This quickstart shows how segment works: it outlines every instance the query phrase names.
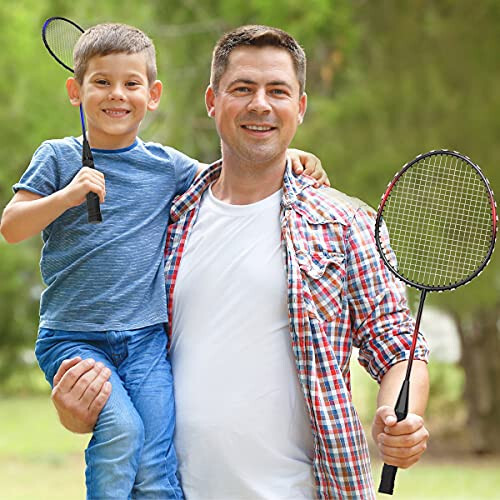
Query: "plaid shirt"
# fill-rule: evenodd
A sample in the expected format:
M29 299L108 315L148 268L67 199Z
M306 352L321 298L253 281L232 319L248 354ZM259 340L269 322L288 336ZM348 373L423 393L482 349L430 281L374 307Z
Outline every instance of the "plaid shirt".
M294 176L288 164L284 177L280 219L283 247L288 276L288 294L290 334L298 374L310 417L315 446L314 468L318 498L375 498L366 439L359 419L351 401L349 364L353 346L359 348L359 361L378 383L392 365L407 358L410 347L413 323L407 305L404 285L394 278L379 257L374 240L374 211L360 202L330 188L314 189L308 176ZM220 175L221 163L217 162L209 167L186 192L175 200L171 212L172 223L167 236L165 272L168 302L169 324L172 319L173 293L180 262L189 232L195 224L202 194ZM428 351L424 338L420 336L414 359L427 359Z

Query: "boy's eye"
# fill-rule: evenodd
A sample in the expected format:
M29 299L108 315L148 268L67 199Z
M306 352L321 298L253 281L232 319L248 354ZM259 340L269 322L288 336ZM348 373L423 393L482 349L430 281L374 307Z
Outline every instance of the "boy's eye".
M96 84L101 85L107 85L108 83L108 81L104 79L97 79L95 82Z
M126 86L132 88L136 87L140 84L139 83L134 81L131 81L126 83Z

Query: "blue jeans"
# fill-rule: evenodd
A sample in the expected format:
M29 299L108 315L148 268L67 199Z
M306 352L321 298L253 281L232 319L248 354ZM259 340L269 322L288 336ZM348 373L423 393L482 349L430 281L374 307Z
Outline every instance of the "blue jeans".
M171 367L166 355L166 335L162 324L150 327L129 331L86 332L65 331L40 328L35 353L39 364L50 384L62 361L71 357L92 358L105 364L111 371L112 392L96 423L92 438L85 453L87 499L119 499L140 498L169 499L184 498L177 477L177 462L173 441L175 418L173 386Z

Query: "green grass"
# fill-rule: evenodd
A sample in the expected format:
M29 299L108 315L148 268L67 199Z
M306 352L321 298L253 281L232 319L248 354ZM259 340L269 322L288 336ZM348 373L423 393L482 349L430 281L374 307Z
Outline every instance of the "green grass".
M74 435L64 430L59 424L48 395L22 398L0 398L0 496L1 500L68 500L85 498L83 450L88 440L88 436ZM500 458L478 461L462 460L458 457L437 460L428 455L413 469L398 472L394 499L409 500L445 500L487 500L500 498ZM379 479L381 463L374 463L374 474L376 485ZM391 497L379 495L380 499Z

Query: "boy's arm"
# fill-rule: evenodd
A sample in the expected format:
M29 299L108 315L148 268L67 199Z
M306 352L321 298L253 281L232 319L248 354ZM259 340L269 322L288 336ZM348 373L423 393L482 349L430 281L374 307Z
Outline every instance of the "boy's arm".
M296 174L300 174L304 173L312 177L317 181L314 185L314 187L319 187L322 185L331 186L330 181L325 170L323 168L320 159L311 153L310 153L295 149L287 149L287 155L291 162L293 170ZM196 174L196 178L204 170L208 167L208 165L200 162Z
M52 222L69 208L79 205L85 201L87 193L91 191L96 192L103 204L105 195L104 175L97 170L83 167L66 187L48 196L44 196L21 189L16 193L4 210L0 224L0 232L8 243L17 243L39 233Z

